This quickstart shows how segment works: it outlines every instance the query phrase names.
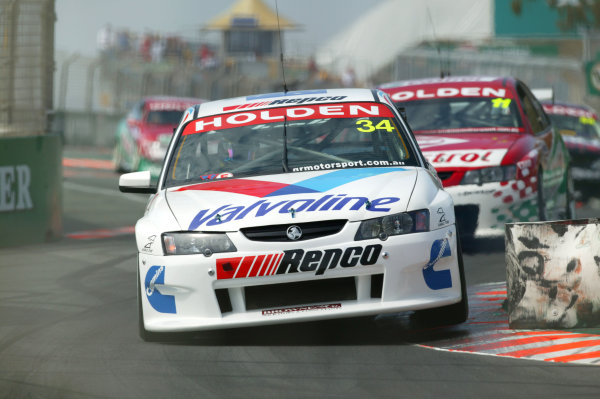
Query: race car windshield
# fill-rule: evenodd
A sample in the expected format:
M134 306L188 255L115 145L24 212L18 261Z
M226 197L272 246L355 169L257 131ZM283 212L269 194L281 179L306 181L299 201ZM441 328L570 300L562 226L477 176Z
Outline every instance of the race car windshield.
M167 187L229 177L245 177L290 172L316 171L349 168L376 167L407 165L417 165L415 154L405 140L405 134L388 107L381 104L367 104L364 108L380 116L366 116L360 111L348 116L337 115L325 118L318 114L319 106L310 106L273 109L215 116L190 122L185 128L174 149L168 169L165 183ZM232 122L239 122L240 127L231 127ZM312 111L313 117L305 117ZM242 123L250 120L257 123ZM287 168L283 166L287 157ZM283 138L287 136L286 147ZM335 111L344 108L340 105ZM214 130L215 125L222 127ZM298 118L302 114L304 119Z
M600 128L596 120L593 116L575 116L565 115L549 114L548 116L553 124L560 134L568 136L575 136L590 140L600 140Z
M180 121L182 117L183 111L177 110L170 110L166 111L149 111L146 119L147 123L154 124L164 124L177 125Z
M460 98L450 98L412 101L399 103L400 106L405 108L408 121L415 133L460 133L477 131L478 132L523 132L523 125L516 104L509 98L473 97L462 97Z

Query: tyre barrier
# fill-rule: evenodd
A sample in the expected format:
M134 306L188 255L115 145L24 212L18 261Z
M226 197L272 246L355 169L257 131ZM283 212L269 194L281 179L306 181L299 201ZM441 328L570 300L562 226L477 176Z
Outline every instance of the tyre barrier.
M552 328L575 328L600 326L600 219L581 219L573 220L506 224L505 239L505 250L507 277L507 307L510 328L521 329Z
M5 138L0 138L0 247L7 247L56 240L62 236L62 144L59 135L45 135L40 136Z

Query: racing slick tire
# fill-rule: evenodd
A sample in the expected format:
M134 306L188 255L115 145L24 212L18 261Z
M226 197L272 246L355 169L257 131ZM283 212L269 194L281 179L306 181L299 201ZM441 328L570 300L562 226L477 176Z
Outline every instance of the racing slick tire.
M461 288L461 301L457 303L437 308L420 310L415 312L414 316L418 323L424 326L430 327L445 326L453 325L462 323L466 321L468 317L468 295L467 293L462 251L459 235L457 233L457 256Z
M566 207L564 216L566 220L570 220L575 219L576 215L575 192L574 186L574 182L572 178L571 168L570 165L567 169L566 178Z
M547 221L546 205L544 197L543 180L543 170L540 168L538 171L537 179L538 189L537 197L538 213L538 217L539 221Z
M113 153L113 162L115 170L117 173L121 173L128 172L128 170L124 167L122 163L123 159L121 144L118 142L115 146Z

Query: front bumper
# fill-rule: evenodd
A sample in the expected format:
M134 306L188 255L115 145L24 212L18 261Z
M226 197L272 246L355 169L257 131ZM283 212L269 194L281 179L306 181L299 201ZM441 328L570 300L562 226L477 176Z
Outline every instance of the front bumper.
M144 324L146 330L158 332L204 330L368 315L439 307L459 302L461 298L460 274L458 266L455 225L431 232L389 237L386 241L376 240L353 241L357 223L333 236L292 243L250 242L240 232L229 235L237 248L253 248L251 250L215 255L158 256L140 253L138 262Z
M459 226L459 231L471 238L491 238L503 236L505 232L505 223L537 221L539 217L537 202L537 188L534 181L527 183L517 180L505 182L485 183L481 185L460 185L447 187L446 191L451 194L455 205L457 222Z

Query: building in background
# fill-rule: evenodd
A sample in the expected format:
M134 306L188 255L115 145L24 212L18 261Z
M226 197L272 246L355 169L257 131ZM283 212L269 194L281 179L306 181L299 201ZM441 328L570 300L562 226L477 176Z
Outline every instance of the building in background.
M283 35L286 30L298 29L299 25L278 13L277 9L273 10L261 0L239 0L226 11L209 21L202 29L207 30L220 31L222 35L221 45L219 51L218 58L223 59L226 66L234 66L241 75L257 78L263 78L276 79L280 73L280 53L283 48Z
M0 6L0 136L23 136L40 135L48 132L49 120L53 106L54 32L54 23L55 19L54 0L2 0Z
M281 47L280 42L285 30L296 29L300 26L285 17L277 14L277 10L273 10L261 0L238 0L231 8L209 21L203 28L209 30L222 31L222 44L220 52L223 57L244 57L248 58L279 57Z
M335 36L325 41L316 54L316 63L334 75L340 75L351 66L355 70L358 83L369 86L389 81L445 75L512 75L521 79L534 88L553 87L558 100L578 103L586 101L597 108L600 101L600 21L595 21L595 16L600 14L600 1L516 0L430 0L418 3L408 0L394 0L383 2Z

